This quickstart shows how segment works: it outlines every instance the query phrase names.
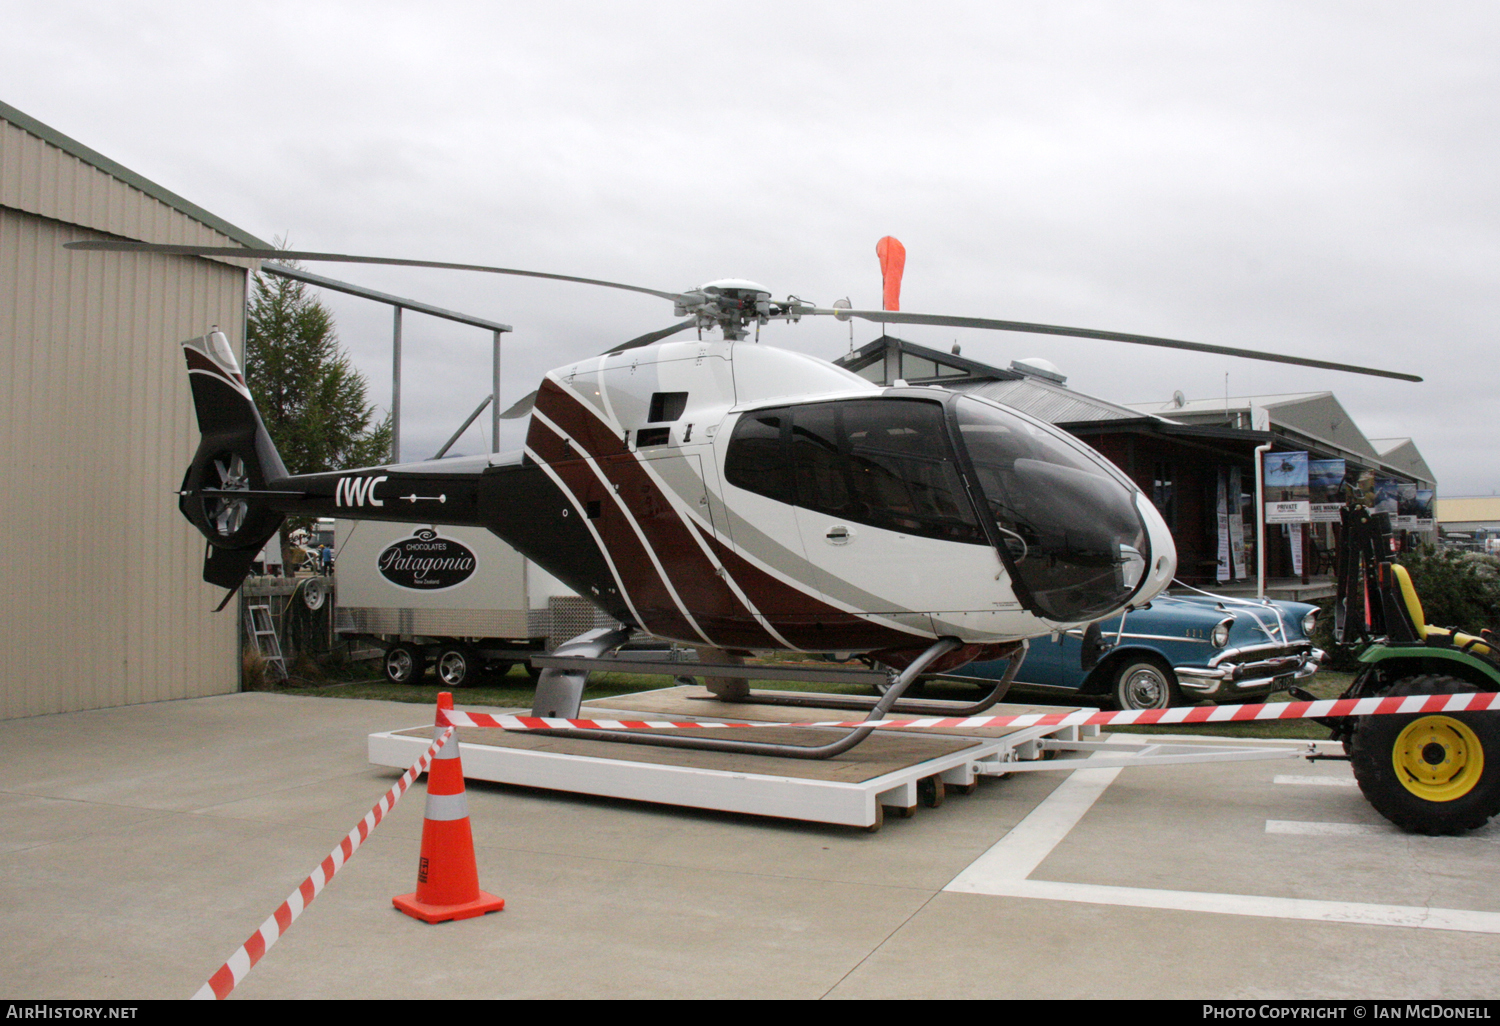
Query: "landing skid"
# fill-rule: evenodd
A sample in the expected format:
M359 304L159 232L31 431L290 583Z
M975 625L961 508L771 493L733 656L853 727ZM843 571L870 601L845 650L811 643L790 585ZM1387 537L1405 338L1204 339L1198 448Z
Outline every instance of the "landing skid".
M978 703L920 701L900 703L901 696L927 667L962 644L956 639L939 638L893 679L883 672L791 667L751 667L735 664L688 664L603 658L605 654L624 642L629 632L622 630L610 632L594 631L559 647L552 656L533 658L533 662L544 667L533 715L544 717L577 718L583 686L590 671L610 669L641 673L660 672L686 677L685 668L709 679L787 679L817 682L842 681L890 685L880 698L803 693L755 692L746 686L735 690L733 703L817 708L868 710L867 723L885 719L891 713L954 717L973 716L993 706L1005 695L1025 654L1024 643L1010 658L1008 669L994 689ZM624 731L573 729L552 731L555 736L652 746L811 760L828 759L848 751L867 739L877 728L862 725L822 745L787 744ZM571 697L571 711L561 710Z

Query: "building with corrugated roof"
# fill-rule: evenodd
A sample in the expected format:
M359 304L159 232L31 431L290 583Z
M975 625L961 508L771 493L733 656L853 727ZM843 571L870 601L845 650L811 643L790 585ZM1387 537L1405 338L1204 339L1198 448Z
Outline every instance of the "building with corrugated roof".
M1368 440L1331 392L1194 400L1179 396L1166 403L1120 404L1068 389L1065 376L1044 361L1017 361L1005 370L964 358L959 352L945 353L885 335L835 361L874 382L933 385L983 396L1069 431L1113 461L1153 500L1171 528L1179 553L1179 578L1195 585L1215 584L1219 574L1218 490L1221 482L1240 482L1239 504L1246 557L1230 573L1236 579L1255 576L1256 505L1254 494L1256 448L1270 443L1273 451L1307 451L1312 459L1344 459L1348 464L1425 488L1436 488L1432 473L1410 439ZM1272 524L1267 531L1267 575L1273 577L1293 577L1291 534ZM1317 558L1334 547L1333 525L1313 523L1307 533L1307 571L1328 565Z
M192 257L67 251L62 244L75 240L120 239L165 243L266 247L266 243L7 104L0 103L0 450L0 487L9 498L0 554L7 585L0 594L0 719L230 692L238 689L238 626L233 608L214 616L222 591L201 581L204 541L179 514L174 495L198 439L179 342L219 326L242 354L248 263Z
M1411 439L1368 439L1331 391L1280 394L1127 404L1129 409L1166 417L1182 423L1246 427L1271 433L1280 448L1306 450L1317 459L1342 459L1367 469L1427 488L1436 488L1435 477Z
M1436 503L1436 518L1444 543L1459 548L1500 554L1500 496L1485 496L1440 497Z

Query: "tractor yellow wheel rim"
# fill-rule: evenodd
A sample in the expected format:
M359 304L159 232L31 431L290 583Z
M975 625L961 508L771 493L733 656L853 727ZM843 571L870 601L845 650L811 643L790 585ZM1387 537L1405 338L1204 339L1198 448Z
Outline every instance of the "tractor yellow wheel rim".
M1478 784L1484 769L1483 747L1475 733L1465 724L1451 717L1436 715L1421 717L1402 730L1393 745L1392 759L1398 778L1409 792L1422 799L1437 802L1451 801L1465 796Z

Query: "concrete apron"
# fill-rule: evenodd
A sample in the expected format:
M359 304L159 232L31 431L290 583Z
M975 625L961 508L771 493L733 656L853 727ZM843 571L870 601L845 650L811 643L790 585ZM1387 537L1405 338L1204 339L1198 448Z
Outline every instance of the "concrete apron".
M507 900L503 913L430 927L392 909L391 896L412 890L424 804L418 785L235 991L234 998L879 997L1459 998L1492 996L1500 949L1497 827L1463 838L1410 837L1391 831L1358 794L1345 764L1273 762L1078 773L1070 780L1048 773L982 781L977 793L887 824L877 833L473 783L468 789L481 886ZM431 711L418 705L244 694L0 722L0 992L11 998L188 998L393 784L399 773L365 763L367 734L429 722Z

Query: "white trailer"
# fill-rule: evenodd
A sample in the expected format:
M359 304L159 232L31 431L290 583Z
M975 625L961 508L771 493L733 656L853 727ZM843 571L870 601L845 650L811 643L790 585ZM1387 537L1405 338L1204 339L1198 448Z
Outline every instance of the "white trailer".
M506 673L519 662L534 678L541 672L528 661L595 627L615 628L618 623L484 529L389 523L340 519L336 523L336 631L344 640L369 639L384 648L383 668L387 678L396 683L415 683L431 665L444 686L459 687L475 683L482 673Z

